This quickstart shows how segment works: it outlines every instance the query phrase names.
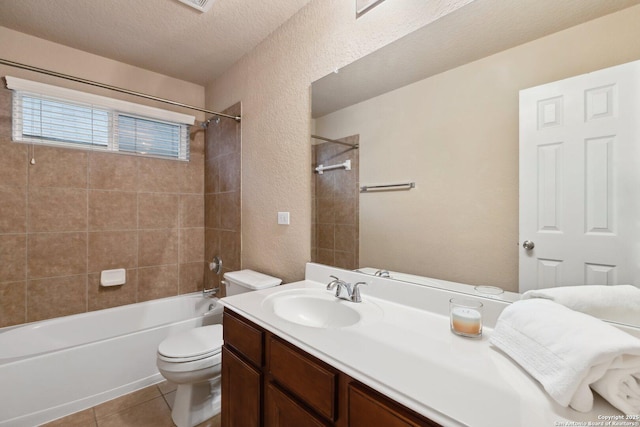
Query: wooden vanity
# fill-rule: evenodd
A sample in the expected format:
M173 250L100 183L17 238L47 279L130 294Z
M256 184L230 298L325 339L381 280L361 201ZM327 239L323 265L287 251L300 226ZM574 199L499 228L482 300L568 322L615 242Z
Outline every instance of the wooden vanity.
M303 351L225 307L224 318L224 339L222 369L222 427L293 427L310 426L369 427L374 426L397 427L440 425L410 410L355 380L349 376Z

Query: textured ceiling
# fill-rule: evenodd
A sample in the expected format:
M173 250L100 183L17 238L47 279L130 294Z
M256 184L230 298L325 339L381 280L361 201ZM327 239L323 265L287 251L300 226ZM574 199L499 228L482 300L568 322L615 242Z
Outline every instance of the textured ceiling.
M202 13L175 0L0 0L0 25L14 30L153 71L202 85L212 81L246 53L252 49L311 0L216 0L209 12Z
M313 83L312 112L314 119L346 107L481 58L640 3L639 0L476 0L471 3L341 69L338 73L329 75Z

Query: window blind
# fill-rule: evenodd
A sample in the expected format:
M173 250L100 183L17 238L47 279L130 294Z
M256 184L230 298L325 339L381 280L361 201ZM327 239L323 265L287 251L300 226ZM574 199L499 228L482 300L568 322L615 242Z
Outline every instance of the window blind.
M13 92L12 120L14 141L67 147L109 151L189 161L189 123L172 121L185 119L192 123L194 118L186 115L95 95L19 79L7 77L11 84ZM30 92L40 88L44 93ZM23 90L15 86L22 86L29 89Z
M109 129L111 125L110 112L89 106L59 101L53 99L24 94L19 94L22 96L14 97L14 130L19 130L13 134L19 140L31 142L40 142L44 140L56 145L77 144L94 145L107 148L109 141Z

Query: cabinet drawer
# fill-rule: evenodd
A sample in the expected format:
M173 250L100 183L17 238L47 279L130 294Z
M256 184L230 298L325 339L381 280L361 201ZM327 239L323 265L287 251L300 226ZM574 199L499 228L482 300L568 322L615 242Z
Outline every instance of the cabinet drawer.
M388 427L441 427L440 425L419 415L414 413L395 402L363 386L353 383L349 385L349 427L368 427L376 425Z
M338 371L319 361L314 360L288 345L273 337L269 337L268 363L269 369L274 380L299 398L321 415L332 421L336 420L337 412L337 397Z
M241 319L229 311L225 309L223 320L223 337L225 345L232 347L257 366L263 367L263 348L264 332L257 326L244 319Z
M301 406L293 399L275 385L270 382L266 388L265 409L265 427L289 427L294 426L317 427L326 427L330 425L317 418Z

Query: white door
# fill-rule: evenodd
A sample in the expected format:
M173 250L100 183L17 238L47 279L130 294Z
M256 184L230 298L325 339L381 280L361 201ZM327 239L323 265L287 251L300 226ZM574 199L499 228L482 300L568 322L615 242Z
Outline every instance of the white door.
M640 213L638 200L640 196L640 146L640 61L630 63L520 91L520 174L519 291L559 286L594 284L607 285L629 283L639 285L639 240ZM534 249L524 249L525 242Z

